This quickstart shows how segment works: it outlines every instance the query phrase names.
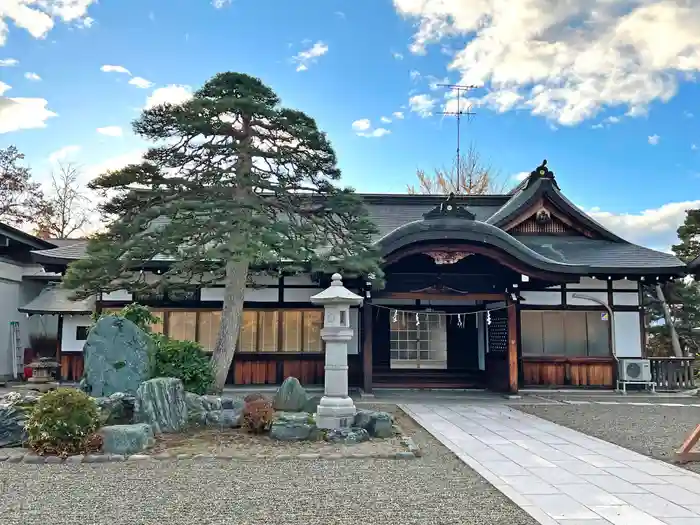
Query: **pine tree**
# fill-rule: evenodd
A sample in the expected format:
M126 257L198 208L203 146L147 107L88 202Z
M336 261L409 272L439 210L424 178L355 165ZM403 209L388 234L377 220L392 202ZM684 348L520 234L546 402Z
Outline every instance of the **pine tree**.
M677 279L662 286L664 295L668 304L681 347L686 356L700 352L700 334L694 331L695 327L700 327L700 288L695 280ZM668 350L671 346L670 331L665 322L661 323L664 318L662 307L658 300L653 286L647 286L645 290L645 305L647 309L647 320L651 337L649 343L649 354L654 355L669 355ZM683 261L689 262L700 255L700 210L688 210L684 222L677 230L680 243L672 246L673 253Z
M375 228L354 191L333 185L340 177L335 154L325 134L319 131L314 120L300 111L280 107L278 96L258 79L239 73L220 73L207 81L191 100L180 105L167 104L146 110L134 124L135 133L157 143L144 155L144 162L102 175L90 184L93 189L106 190L113 195L102 207L103 213L113 219L106 231L90 240L87 257L70 265L64 280L65 286L77 290L77 297L119 289L135 291L178 289L224 283L225 289L221 324L213 356L217 387L222 388L235 351L245 291L251 272L266 269L274 272L282 266L289 271L342 271L347 275L365 275L372 273L382 278L372 241ZM138 270L142 262L159 258L174 259L168 270L150 280L143 278Z

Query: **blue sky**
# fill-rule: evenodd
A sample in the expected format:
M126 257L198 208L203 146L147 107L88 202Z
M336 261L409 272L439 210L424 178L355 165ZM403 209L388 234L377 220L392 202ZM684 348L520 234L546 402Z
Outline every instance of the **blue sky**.
M626 238L662 249L672 242L686 208L700 206L700 128L700 90L694 78L700 67L700 5L689 11L673 2L631 0L566 2L552 10L547 0L511 0L505 8L480 6L480 2L443 2L439 0L231 0L49 0L43 11L27 0L3 0L0 9L0 83L0 148L15 143L39 178L45 178L57 156L80 163L87 177L136 157L145 144L131 133L130 123L149 100L175 100L221 70L239 71L258 76L278 92L284 104L308 112L329 135L338 154L345 184L367 192L403 192L419 167L427 170L454 162L456 136L454 118L442 118L438 112L456 107L435 82L468 83L484 86L471 92L474 118L462 127L463 149L473 142L483 158L509 181L547 159L566 195Z

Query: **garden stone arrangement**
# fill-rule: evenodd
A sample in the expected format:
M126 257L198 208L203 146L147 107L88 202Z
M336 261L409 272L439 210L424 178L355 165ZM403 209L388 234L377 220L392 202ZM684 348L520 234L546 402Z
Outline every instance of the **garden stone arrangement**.
M224 433L232 431L241 433L245 431L244 413L256 402L270 407L270 422L265 424L266 436L250 435L250 439L261 439L269 442L317 442L347 446L346 454L326 454L325 459L337 459L341 457L382 457L398 459L411 459L421 454L410 438L401 438L402 450L389 454L365 454L352 452L352 446L375 439L396 438L400 433L390 413L358 410L351 428L339 430L321 430L316 427L314 411L320 397L308 395L297 379L289 377L282 385L271 400L260 394L248 396L246 400L185 392L181 380L173 378L159 378L143 381L134 394L117 392L105 397L91 398L98 410L99 428L96 433L100 442L99 452L66 456L38 455L26 449L27 435L24 427L29 413L40 397L33 393L9 393L0 399L0 461L40 463L97 463L119 461L140 461L171 459L228 459L251 460L250 455L214 454L171 454L167 450L150 453L162 435L185 436L193 429L201 429ZM317 453L303 453L291 455L285 453L276 455L277 459L317 459L325 457Z

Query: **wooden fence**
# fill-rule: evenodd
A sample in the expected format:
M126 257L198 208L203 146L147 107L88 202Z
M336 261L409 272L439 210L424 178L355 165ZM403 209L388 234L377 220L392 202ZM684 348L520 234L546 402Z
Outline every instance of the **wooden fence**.
M652 381L656 382L658 390L676 391L695 388L695 357L650 357L650 359Z

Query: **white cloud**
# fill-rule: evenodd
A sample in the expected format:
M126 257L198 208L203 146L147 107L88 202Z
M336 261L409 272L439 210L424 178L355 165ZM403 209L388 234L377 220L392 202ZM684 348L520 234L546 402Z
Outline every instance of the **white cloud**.
M15 59L0 59L0 67L10 67L15 66L19 64L19 61Z
M87 180L91 180L98 176L110 171L122 168L130 164L135 164L143 161L143 155L147 152L143 149L137 149L112 157L108 158L103 161L87 166L84 171Z
M667 101L676 94L679 82L700 70L700 9L696 0L595 0L560 2L549 0L511 0L507 2L480 0L465 2L438 0L393 0L396 12L419 21L410 50L416 54L424 54L428 45L469 39L455 55L448 68L461 75L459 83L485 86L485 93L476 98L477 103L500 112L523 109L565 125L574 125L593 118L605 108L620 107L630 116L642 115L652 101ZM497 103L505 91L509 104Z
M26 30L34 38L44 38L54 25L54 19L65 22L73 22L80 27L89 27L94 20L86 15L90 5L97 2L97 0L2 0L0 7L0 47L6 43L9 30L6 20L12 22L15 27Z
M212 4L216 9L220 9L229 5L232 3L232 0L212 0Z
M621 121L620 117L615 116L611 116L607 118L606 121L613 124L618 123Z
M527 178L530 174L530 172L520 172L515 174L511 177L516 181L521 182Z
M97 132L104 135L112 137L121 137L123 134L123 129L119 126L107 126L105 127L97 128Z
M186 85L169 85L164 87L155 89L147 99L144 109L149 109L155 106L167 103L174 104L181 104L192 98L192 89Z
M358 132L357 134L360 136L370 138L378 138L390 134L390 130L383 128L377 128L368 132Z
M691 150L695 151L696 149L697 151L698 147L695 143L691 144Z
M81 149L81 147L77 145L69 145L58 150L54 152L49 155L48 159L50 163L55 163L72 159Z
M425 94L415 95L409 98L409 107L411 111L418 113L421 117L426 118L432 115L432 111L437 103L438 102L429 95Z
M656 145L658 144L660 140L660 136L655 134L654 135L648 136L648 143L651 145Z
M403 112L397 111L393 113L392 116L397 119L400 120L404 119L404 115Z
M0 134L7 133L23 129L44 128L48 119L57 116L57 114L47 109L48 101L40 98L13 98L2 95L12 87L0 81Z
M40 81L41 79L41 77L37 74L33 72L26 72L24 75L25 78L32 81Z
M103 65L100 69L104 72L111 72L124 74L131 75L130 71L124 67L119 65Z
M589 215L615 233L628 241L659 250L665 251L670 249L671 245L677 243L677 229L684 222L687 210L700 208L700 200L668 203L658 208L644 210L637 213L625 214L619 214L602 211L596 208L586 211Z
M139 88L145 89L149 88L153 86L153 82L149 81L146 79L136 76L138 77L134 77L129 80L129 84L133 85Z
M380 118L381 122L382 122L387 124L392 122L391 118L384 116L383 116Z
M397 52L393 52L392 55L396 60L402 60L404 59L404 55L401 53Z
M298 63L296 71L306 71L311 64L316 62L318 58L326 54L329 49L327 45L321 41L317 41L313 46L308 49L297 54L292 60Z
M371 126L371 121L368 119L359 119L361 120L357 120L352 123L352 129L355 131L359 132L368 130Z
M409 73L410 78L415 81L416 80L421 76L420 72L416 70L411 70Z

